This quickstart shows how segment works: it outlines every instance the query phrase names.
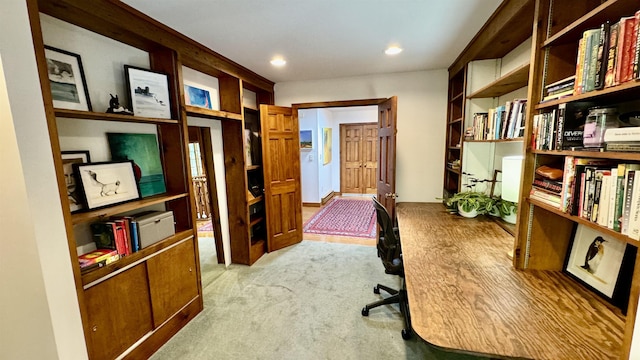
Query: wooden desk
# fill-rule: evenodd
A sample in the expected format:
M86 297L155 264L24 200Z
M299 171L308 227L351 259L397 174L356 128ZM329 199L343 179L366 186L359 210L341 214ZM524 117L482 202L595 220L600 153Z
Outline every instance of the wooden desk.
M467 219L447 213L442 204L412 203L399 203L397 210L411 319L414 332L424 340L436 346L486 354L541 359L607 359L620 357L624 327L623 315L619 311L592 294L561 272L549 271L516 271L506 253L513 247L513 238L490 219Z

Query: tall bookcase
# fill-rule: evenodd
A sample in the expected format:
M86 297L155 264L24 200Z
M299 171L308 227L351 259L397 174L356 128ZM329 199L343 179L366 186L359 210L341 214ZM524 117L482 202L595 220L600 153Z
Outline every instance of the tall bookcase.
M466 79L466 67L454 74L450 74L448 97L445 160L443 197L446 198L460 191L462 175L461 174L462 150L464 134L464 115Z
M533 36L533 50L528 100L530 104L525 139L526 147L514 260L514 266L520 269L558 273L558 288L575 281L564 274L563 269L575 226L582 225L637 248L638 241L578 216L574 216L535 200L528 198L536 168L541 165L564 162L565 157L606 159L618 163L640 163L640 157L637 153L536 150L530 147L533 128L532 119L535 114L551 111L563 103L586 101L595 103L599 106L611 106L632 105L635 109L639 105L637 101L640 91L640 83L633 81L607 88L551 101L542 102L544 86L575 74L578 43L585 30L597 28L606 21L617 22L621 17L633 15L640 7L637 1L622 0L566 2L554 0L537 0ZM584 291L580 298L572 301L593 305L584 307L583 319L605 319L607 330L606 336L594 335L590 345L609 350L606 355L612 358L629 359L640 289L640 268L637 256L635 268L626 275L633 276L628 308L626 315L616 308L605 303L603 299L591 291Z
M224 143L226 159L238 159L243 176L229 179L236 185L227 188L232 230L242 228L248 234L249 222L235 218L231 212L240 206L246 211L241 219L248 219L247 191L248 185L244 162L244 147L232 144L243 144L244 117L243 88L249 88L258 94L256 101L273 104L273 83L238 65L122 3L106 0L27 0L28 9L58 184L80 310L89 357L93 359L132 358L147 358L202 310L203 306L193 189L189 161L187 117L220 120L224 128L239 129L236 133L225 133ZM151 133L157 136L166 192L125 203L88 211L71 212L61 154L63 150L90 149L92 162L111 161L105 132ZM83 272L78 262L78 248L91 243L92 239L89 224L116 216L135 214L147 210L172 210L174 215L175 234L102 267ZM123 65L134 65L168 75L170 119L106 113L109 92L117 93L123 105L131 107L124 85L125 77ZM71 110L54 107L44 45L52 45L80 55L84 66L93 111ZM217 79L220 108L215 110L187 105L185 99L183 66ZM227 170L233 175L238 166L232 165Z

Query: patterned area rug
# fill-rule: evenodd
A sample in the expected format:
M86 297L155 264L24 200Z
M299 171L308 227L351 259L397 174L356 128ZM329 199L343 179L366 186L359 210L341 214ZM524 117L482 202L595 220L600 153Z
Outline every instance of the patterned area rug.
M306 222L303 229L304 233L322 234L343 236L375 238L376 225L375 210L373 206L372 201L368 200L336 198L332 200L316 214Z
M213 231L213 226L211 221L209 221L204 224L198 227L197 231Z

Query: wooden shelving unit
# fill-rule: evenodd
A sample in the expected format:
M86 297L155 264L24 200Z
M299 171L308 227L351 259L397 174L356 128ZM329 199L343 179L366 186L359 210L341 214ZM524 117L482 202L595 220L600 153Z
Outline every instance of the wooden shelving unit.
M491 83L467 96L468 99L479 98L498 97L509 93L520 88L527 86L528 82L530 65L526 64L508 73Z

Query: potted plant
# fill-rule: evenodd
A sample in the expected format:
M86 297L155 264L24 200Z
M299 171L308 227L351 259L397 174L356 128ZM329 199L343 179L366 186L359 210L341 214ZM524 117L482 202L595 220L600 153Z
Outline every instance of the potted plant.
M501 218L506 222L512 224L516 224L517 216L517 203L508 200L500 199L498 207L500 214Z
M459 192L447 199L447 206L455 206L458 210L458 212L462 217L473 218L481 214L487 213L493 205L491 203L491 198L483 192L468 191L466 192Z

